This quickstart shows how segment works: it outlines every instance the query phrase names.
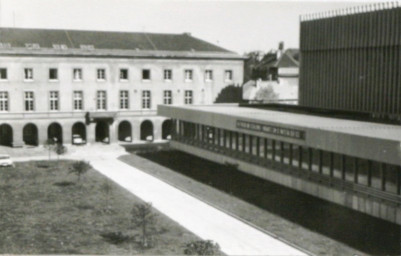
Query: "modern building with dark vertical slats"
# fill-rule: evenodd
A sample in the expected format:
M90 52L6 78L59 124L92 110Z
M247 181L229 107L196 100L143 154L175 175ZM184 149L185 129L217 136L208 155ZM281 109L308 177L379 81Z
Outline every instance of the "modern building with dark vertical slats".
M346 11L302 17L300 27L301 72L299 88L299 104L302 106L338 110L365 112L369 113L372 117L378 117L395 120L401 120L401 12L401 7L383 4L359 8L354 8Z
M368 7L339 12L301 17L301 45L300 100L301 107L295 106L284 111L271 106L233 105L186 106L158 106L158 114L172 118L172 132L171 147L216 162L233 166L238 170L258 177L396 224L401 225L401 125L372 122L372 118L386 118L400 121L401 87L401 8L387 5L375 6L376 10ZM349 113L363 113L357 118ZM322 110L316 115L315 109Z

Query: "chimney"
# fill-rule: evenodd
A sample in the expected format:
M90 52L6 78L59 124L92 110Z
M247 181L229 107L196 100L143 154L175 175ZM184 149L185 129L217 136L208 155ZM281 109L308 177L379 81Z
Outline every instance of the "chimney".
M280 41L278 47L277 55L277 59L278 59L282 56L284 49L284 42L282 41Z

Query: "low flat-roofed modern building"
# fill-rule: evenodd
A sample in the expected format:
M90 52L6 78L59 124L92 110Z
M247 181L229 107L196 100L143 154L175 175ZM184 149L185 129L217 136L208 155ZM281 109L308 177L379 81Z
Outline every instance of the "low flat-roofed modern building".
M171 147L216 162L233 166L244 172L312 195L394 223L401 224L401 166L401 126L390 125L317 116L259 109L234 105L214 105L212 106L159 106L158 113L173 119Z
M63 30L0 28L0 144L14 146L28 144L37 145L43 143L49 138L56 138L58 142L71 143L75 137L88 142L101 141L105 142L128 141L151 139L157 140L168 137L170 123L165 117L157 116L156 110L157 104L211 104L223 88L230 85L240 85L243 81L243 58L237 54L186 34L164 34Z
M216 162L237 166L239 170L265 179L397 224L401 224L401 127L399 123L400 103L400 49L399 22L393 22L401 19L401 7L397 4L380 4L372 6L305 16L301 18L300 44L301 46L300 94L300 106L269 105L225 106L180 107L160 106L158 113L173 119L173 137L171 144L174 148L194 154ZM396 125L381 123L377 122L395 123Z

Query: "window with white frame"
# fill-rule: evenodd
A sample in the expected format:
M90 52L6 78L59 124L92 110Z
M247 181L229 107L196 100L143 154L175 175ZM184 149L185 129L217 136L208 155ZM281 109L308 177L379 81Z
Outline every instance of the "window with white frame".
M193 91L191 90L185 90L184 99L184 103L187 104L193 104Z
M107 98L106 91L97 91L97 110L104 110L108 109L106 108L107 104Z
M73 80L76 81L81 81L83 79L82 70L81 68L77 68L73 69Z
M33 80L33 69L31 68L25 68L24 71L24 79L27 80Z
M49 71L49 80L58 80L58 70L55 68L50 68Z
M129 94L128 90L124 90L120 91L120 109L129 109Z
M142 91L142 108L145 109L150 109L151 107L151 92L149 90L146 90Z
M224 75L225 81L229 81L228 82L233 80L233 71L231 70L225 70L225 77Z
M106 80L106 70L104 69L97 69L97 80Z
M83 110L83 92L81 91L74 91L73 94L73 100L74 110Z
M164 90L163 95L164 96L163 99L163 104L168 105L172 104L172 91L170 90Z
M51 91L50 94L50 110L54 111L59 110L59 92L57 91Z
M8 78L7 73L7 69L5 68L0 68L0 80L7 80Z
M184 71L184 75L185 81L192 81L193 79L193 70L190 70L188 69Z
M170 69L165 69L164 72L164 80L167 81L171 81L172 79L172 70Z
M212 81L213 79L213 71L211 70L206 70L205 73L205 80L208 81Z
M24 99L25 107L25 111L34 111L34 92L30 91L28 91L24 93Z
M9 110L9 105L8 98L9 100L8 93L9 92L6 92L2 91L1 93L0 91L0 111L4 112Z
M121 81L125 81L128 80L128 69L120 69L120 74L119 78Z

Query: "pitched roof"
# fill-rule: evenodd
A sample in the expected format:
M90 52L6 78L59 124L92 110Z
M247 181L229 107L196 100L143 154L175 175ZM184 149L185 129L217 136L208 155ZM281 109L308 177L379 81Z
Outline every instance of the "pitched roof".
M193 37L189 33L179 34L172 34L150 33L97 31L67 30L18 28L0 28L0 46L9 44L10 49L24 48L19 51L25 54L27 44L31 45L36 44L44 53L43 49L51 49L53 55L56 46L63 46L66 53L76 54L83 49L88 50L88 47L98 50L96 54L113 54L115 53L120 56L129 53L129 55L138 55L141 53L147 55L173 55L189 57L194 56L225 56L233 58L240 56L235 53L223 48L200 39Z
M279 68L288 67L299 67L299 50L297 49L287 49L281 56L277 61L274 66Z
M120 32L92 31L68 30L40 29L10 28L0 28L0 42L5 43L10 43L12 47L25 47L25 44L34 43L39 44L41 48L53 48L53 44L63 44L71 48L80 48L80 45L93 45L96 49L147 50L192 51L191 50L199 51L230 52L220 47L196 38L186 33L182 34L168 34L146 33Z

